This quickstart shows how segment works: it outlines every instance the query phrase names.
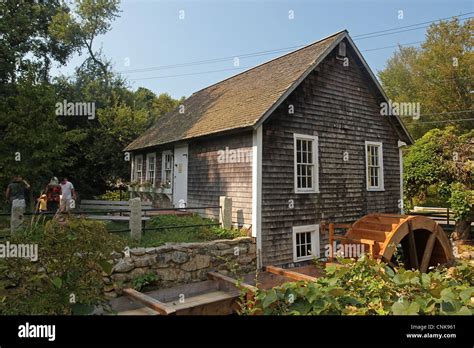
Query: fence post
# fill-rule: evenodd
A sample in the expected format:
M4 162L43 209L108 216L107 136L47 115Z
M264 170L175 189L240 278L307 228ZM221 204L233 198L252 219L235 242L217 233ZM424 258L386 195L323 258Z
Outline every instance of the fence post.
M335 228L334 223L329 223L329 234L330 252L329 261L332 262L334 261L334 240Z
M232 198L224 196L220 196L220 203L219 220L221 227L230 229L232 225Z
M129 200L130 214L129 226L130 230L130 235L132 239L141 239L142 231L142 208L141 199L138 197Z

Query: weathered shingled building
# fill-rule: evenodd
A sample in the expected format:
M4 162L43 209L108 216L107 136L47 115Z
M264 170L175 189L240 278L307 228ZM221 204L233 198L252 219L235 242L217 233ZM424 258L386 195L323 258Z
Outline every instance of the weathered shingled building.
M250 226L257 241L260 264L286 265L307 260L320 253L323 243L319 227L320 221L351 222L370 212L396 213L400 211L401 185L401 146L413 142L402 123L397 116L381 116L380 107L387 99L381 87L347 32L342 31L305 47L234 76L194 93L178 108L162 117L158 123L124 149L132 153L132 181L143 182L148 181L155 191L169 198L173 205L185 204L189 207L219 205L219 196L230 196L233 201L233 220L238 224ZM218 209L210 209L206 214L217 217Z

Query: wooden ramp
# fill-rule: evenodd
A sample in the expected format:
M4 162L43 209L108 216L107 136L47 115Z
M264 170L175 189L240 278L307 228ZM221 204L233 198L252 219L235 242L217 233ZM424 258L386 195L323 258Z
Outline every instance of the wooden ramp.
M162 289L144 293L128 288L123 290L124 296L111 300L110 303L113 311L120 315L229 315L236 312L239 308L239 298L243 296L251 299L257 289L254 274L244 275L240 281L217 272L208 272L209 280L177 286L172 288ZM281 269L277 267L269 266L266 272L259 273L257 282L258 288L269 289L289 281L302 280L309 281L317 278L295 272Z

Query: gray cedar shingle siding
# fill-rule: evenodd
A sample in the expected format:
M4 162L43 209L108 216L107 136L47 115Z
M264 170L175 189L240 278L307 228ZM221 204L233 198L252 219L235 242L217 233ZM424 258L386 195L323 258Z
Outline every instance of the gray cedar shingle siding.
M251 224L252 191L252 165L251 161L252 143L252 132L248 131L236 134L193 141L189 143L188 182L188 206L194 207L201 206L219 206L219 196L226 196L232 198L233 210L232 222L240 224ZM219 150L225 151L227 146L231 150L240 150L240 158L236 158L237 162L233 163L218 163ZM204 214L209 217L219 218L219 209L208 209ZM243 156L250 153L249 157ZM228 157L229 161L233 159Z
M262 200L262 235L263 265L293 263L292 226L318 224L322 218L335 222L351 222L370 212L398 212L399 186L399 161L397 144L398 138L388 119L379 113L380 97L371 86L373 85L357 64L352 50L348 50L350 62L349 67L343 67L341 61L336 59L334 51L298 86L284 103L278 107L263 125ZM319 144L319 193L303 194L294 194L294 158L293 133L317 135ZM383 142L385 192L367 192L366 187L365 156L365 140ZM324 235L320 235L321 253L327 241ZM349 153L349 161L345 162L341 159L345 150ZM294 105L294 115L288 115L288 108L290 104ZM288 209L288 199L294 199L294 209Z

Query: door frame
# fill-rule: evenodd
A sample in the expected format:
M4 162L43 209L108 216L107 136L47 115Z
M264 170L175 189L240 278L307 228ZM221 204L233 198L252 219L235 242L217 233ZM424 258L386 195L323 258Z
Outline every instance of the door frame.
M184 206L188 205L187 204L188 180L188 167L189 157L188 144L178 144L174 146L173 181L173 205L175 208L179 208L179 202L181 199L184 200ZM178 175L181 174L183 182L178 185ZM182 190L184 194L181 194L181 197L177 197L178 190ZM182 161L182 156L186 157L184 161ZM185 166L181 168L181 173L179 166L181 165Z

